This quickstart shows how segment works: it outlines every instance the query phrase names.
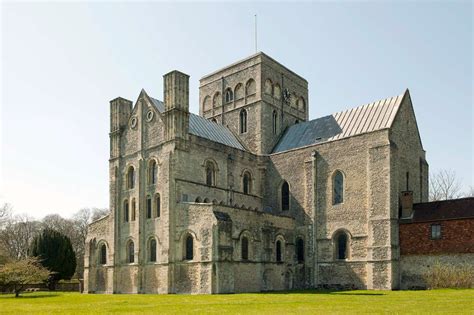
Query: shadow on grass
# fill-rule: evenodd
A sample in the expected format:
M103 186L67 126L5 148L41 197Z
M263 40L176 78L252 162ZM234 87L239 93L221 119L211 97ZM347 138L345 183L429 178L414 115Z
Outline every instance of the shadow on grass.
M15 295L13 294L7 294L9 295L3 298L10 299L19 299L17 300L26 299L47 298L52 297L56 297L60 295L60 294L55 293L47 294L40 294L32 293L35 295L29 295L29 293L22 293L19 297L15 297Z
M379 292L374 291L373 293L371 292L352 290L345 291L343 290L294 290L290 291L274 291L258 292L254 294L285 294L283 295L292 294L321 294L344 295L350 295L371 296L383 296L387 294Z

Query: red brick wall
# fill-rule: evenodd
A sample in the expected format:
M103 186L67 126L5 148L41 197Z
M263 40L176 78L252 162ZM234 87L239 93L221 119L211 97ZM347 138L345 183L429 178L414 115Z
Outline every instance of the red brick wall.
M400 234L400 255L428 254L463 253L474 253L474 219L461 219L457 220L451 220L431 222L400 224L399 232ZM441 239L431 239L431 224L441 224Z

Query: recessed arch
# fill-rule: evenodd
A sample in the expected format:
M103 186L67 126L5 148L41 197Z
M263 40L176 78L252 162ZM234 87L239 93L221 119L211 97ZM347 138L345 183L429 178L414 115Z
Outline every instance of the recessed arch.
M196 197L195 202L196 203L202 203L202 201L201 197Z
M220 92L216 92L213 97L213 106L214 108L218 107L222 105L221 102L222 104L222 98Z
M244 91L242 83L239 83L235 86L234 91L234 98L235 100L239 100L243 98L244 98Z
M149 262L156 262L157 260L157 248L158 244L157 240L155 236L152 236L148 238L147 245L147 258Z
M134 263L135 261L135 245L133 239L130 238L126 243L126 252L127 262L130 263Z
M273 95L275 99L280 100L281 98L281 89L279 84L277 82L274 86L273 91Z
M304 111L306 108L306 103L304 98L303 97L299 97L297 101L297 107L299 110Z
M264 92L265 94L273 96L273 84L271 80L270 79L266 79L264 85Z
M203 110L206 111L207 111L212 109L211 98L208 94L207 97L206 95L203 101Z
M255 80L251 78L246 82L245 91L245 95L248 96L249 96L256 93L256 85Z

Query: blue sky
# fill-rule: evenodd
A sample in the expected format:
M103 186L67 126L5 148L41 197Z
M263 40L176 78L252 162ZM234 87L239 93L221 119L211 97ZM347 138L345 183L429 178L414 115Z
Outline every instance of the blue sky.
M1 6L1 147L0 199L14 205L15 212L24 212L39 218L49 213L59 213L68 216L82 207L108 207L109 100L119 96L135 101L142 87L153 97L162 99L162 75L175 68L190 75L190 106L192 112L198 113L198 79L206 74L254 53L254 14L258 14L258 48L307 79L309 83L310 119L402 93L409 88L431 171L450 169L455 170L466 190L473 182L472 6L471 2L418 2L370 2L238 3L100 3L90 2L62 4L58 3L24 3L4 2Z

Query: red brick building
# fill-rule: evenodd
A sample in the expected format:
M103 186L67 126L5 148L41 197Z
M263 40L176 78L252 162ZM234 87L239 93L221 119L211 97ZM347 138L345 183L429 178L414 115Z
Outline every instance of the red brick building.
M408 218L402 218L400 221L399 235L400 239L400 255L407 255L461 253L474 253L474 197L458 199L415 204L414 203L412 216Z
M401 199L402 207L399 228L401 281L401 289L420 288L426 288L424 276L436 263L453 266L460 265L474 265L474 197L415 204L411 203L412 197L410 192L403 192Z

